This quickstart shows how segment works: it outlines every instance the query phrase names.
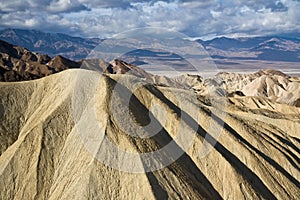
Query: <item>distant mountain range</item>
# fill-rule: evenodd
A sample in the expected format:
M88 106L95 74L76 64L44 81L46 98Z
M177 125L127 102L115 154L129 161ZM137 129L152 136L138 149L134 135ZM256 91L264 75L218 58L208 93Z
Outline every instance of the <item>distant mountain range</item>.
M292 38L280 36L269 36L267 37L231 38L221 37L206 41L201 40L197 40L197 42L201 43L211 56L218 63L232 64L230 63L238 61L242 62L252 60L257 61L294 62L300 62L300 40L296 38ZM38 53L47 54L50 56L60 55L73 60L78 60L86 58L93 49L103 41L103 39L73 37L65 34L57 33L45 33L40 31L32 30L8 29L0 31L0 39L15 45L21 46ZM158 55L165 60L169 59L162 52L158 53L147 50L142 50L143 57L148 57L152 59ZM137 57L141 54L141 51L137 51L133 52L130 52L130 56ZM132 60L132 63L147 63L146 60ZM170 60L174 60L174 54L170 54ZM137 55L131 55L135 53Z
M86 57L90 52L93 49L103 40L95 38L85 39L87 38L73 37L65 34L57 33L47 33L35 30L8 29L0 31L0 39L12 44L19 46L25 47L31 51L36 52L42 54L47 54L52 57L57 55L61 55L70 59L74 60L78 60Z
M291 38L279 36L270 36L266 37L232 38L221 37L206 41L200 40L196 40L204 46L213 58L226 59L256 60L275 61L298 62L300 61L300 40L296 38Z

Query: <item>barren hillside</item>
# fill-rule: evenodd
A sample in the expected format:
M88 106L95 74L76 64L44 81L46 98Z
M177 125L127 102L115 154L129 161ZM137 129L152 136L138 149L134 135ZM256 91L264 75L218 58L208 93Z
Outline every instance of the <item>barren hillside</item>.
M193 91L159 86L144 82L141 78L128 75L102 75L98 73L84 70L73 69L40 79L26 82L8 83L0 83L0 96L4 111L0 117L0 199L167 199L242 199L298 199L300 195L299 151L300 108L274 102L262 97L213 97L196 95ZM150 154L162 150L160 154ZM170 147L166 152L163 147Z

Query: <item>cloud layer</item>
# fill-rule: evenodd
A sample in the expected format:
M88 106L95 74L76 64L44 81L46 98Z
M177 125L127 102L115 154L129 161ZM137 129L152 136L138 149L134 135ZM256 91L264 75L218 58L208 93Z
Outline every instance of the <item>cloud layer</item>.
M291 33L300 33L300 2L296 0L280 0L276 1L272 0L213 0L209 1L199 0L154 0L150 1L142 0L102 0L100 1L88 0L2 0L0 6L0 28L23 28L36 29L51 32L60 32L87 37L108 37L114 34L136 28L152 26L155 27L162 27L182 32L192 37L201 37L225 35L231 36L252 35L261 35Z

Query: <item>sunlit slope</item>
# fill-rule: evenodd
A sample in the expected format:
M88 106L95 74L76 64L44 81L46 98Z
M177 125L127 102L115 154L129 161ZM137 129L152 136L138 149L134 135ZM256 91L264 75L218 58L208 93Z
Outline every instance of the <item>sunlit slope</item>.
M125 75L104 75L82 70L68 70L35 81L12 83L0 83L1 100L5 111L0 120L0 199L167 199L249 199L297 199L300 195L299 183L300 179L299 167L300 145L299 131L300 127L300 108L274 103L264 98L258 97L221 98L210 99L204 96L196 96L194 92L167 87L160 87L149 84L142 84L137 88L131 87L143 81L136 77ZM151 166L159 166L166 159L172 160L173 152L168 152L159 159L137 160L135 156L157 151L173 141L175 151L187 149L176 161L152 172ZM114 152L103 154L104 149L103 136L118 148L135 155L131 165ZM133 134L141 132L139 128L154 123L149 138L141 138ZM192 143L186 147L182 141L194 133ZM128 94L133 93L128 104ZM222 131L218 133L212 130L219 130L223 126ZM141 169L145 169L146 173L141 173ZM114 161L111 155L116 156Z

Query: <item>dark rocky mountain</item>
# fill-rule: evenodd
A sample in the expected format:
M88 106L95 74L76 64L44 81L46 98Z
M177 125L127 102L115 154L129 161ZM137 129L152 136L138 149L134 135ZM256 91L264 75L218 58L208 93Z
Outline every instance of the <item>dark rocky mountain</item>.
M50 56L61 55L70 59L75 60L79 60L85 58L89 54L91 50L95 48L102 40L96 38L88 39L77 37L73 37L65 34L57 33L47 33L35 30L8 29L0 31L0 40L3 40L9 43L24 47L32 51L42 54L47 54Z
M201 44L207 47L211 47L224 50L235 50L246 49L250 49L256 46L265 41L269 37L264 37L244 38L231 38L223 37L219 37L211 40L204 41L198 40Z
M57 56L53 58L45 54L40 54L32 52L25 48L17 46L15 46L4 41L0 40L0 81L7 81L5 82L30 80L39 78L62 71L66 69L73 68L79 68L81 64L78 62L72 61L62 56Z
M79 68L92 70L109 74L130 74L134 75L138 77L150 77L150 74L146 72L142 69L132 64L129 64L123 61L116 59L110 62L106 62L100 59L83 59L79 61L73 61L60 55L58 55L52 58L46 54L40 54L33 52L29 51L28 49L10 44L4 41L0 40L0 81L6 82L23 81L31 80L40 78L68 69L75 68Z

